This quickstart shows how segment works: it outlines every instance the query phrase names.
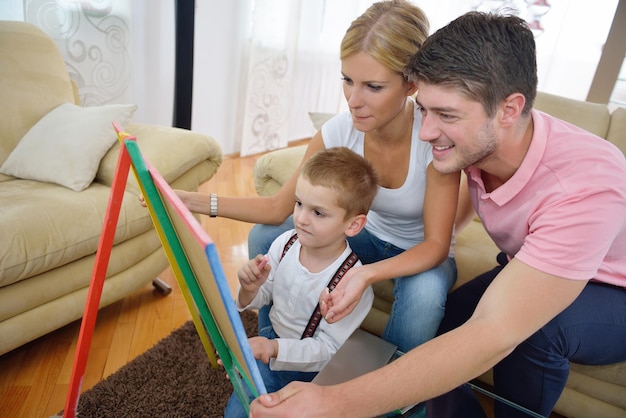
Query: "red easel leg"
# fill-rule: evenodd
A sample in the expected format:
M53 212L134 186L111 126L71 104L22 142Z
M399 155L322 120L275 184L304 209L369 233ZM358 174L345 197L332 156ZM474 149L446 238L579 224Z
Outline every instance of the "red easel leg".
M89 350L98 312L104 282L109 261L123 197L130 166L130 157L122 141L111 193L108 204L98 248L86 303L85 312L81 324L69 387L63 417L68 418L74 418L78 404L78 400L86 367Z

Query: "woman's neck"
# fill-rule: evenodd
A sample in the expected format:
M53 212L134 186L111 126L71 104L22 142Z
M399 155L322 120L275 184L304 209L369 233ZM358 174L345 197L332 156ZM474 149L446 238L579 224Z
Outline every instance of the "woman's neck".
M377 143L384 144L387 146L394 143L403 143L408 139L410 142L414 120L414 105L413 101L407 98L405 105L392 120L382 127L365 133L366 138Z

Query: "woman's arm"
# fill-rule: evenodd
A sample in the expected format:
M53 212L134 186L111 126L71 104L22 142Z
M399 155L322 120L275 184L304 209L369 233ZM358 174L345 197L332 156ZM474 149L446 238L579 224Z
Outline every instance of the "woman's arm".
M219 216L241 221L262 224L280 224L293 212L296 181L303 165L313 154L325 148L321 133L319 130L311 140L300 165L288 180L275 195L267 197L256 196L252 197L235 197L219 196L217 214ZM177 194L190 211L208 215L210 211L210 194L198 192L189 192L177 190Z
M363 266L367 269L372 269L370 278L367 284L372 284L378 281L415 274L435 267L445 261L449 254L459 194L460 172L449 174L439 173L430 163L427 169L427 182L424 203L424 238L422 242L394 257Z
M393 278L411 275L428 270L440 264L448 257L457 207L459 191L460 172L449 174L438 173L430 163L427 170L427 183L424 204L424 241L393 257L373 263L353 268L347 272L343 279L331 294L321 296L321 303L322 312L328 321L335 322L343 318L350 313L360 298L364 289L376 282Z

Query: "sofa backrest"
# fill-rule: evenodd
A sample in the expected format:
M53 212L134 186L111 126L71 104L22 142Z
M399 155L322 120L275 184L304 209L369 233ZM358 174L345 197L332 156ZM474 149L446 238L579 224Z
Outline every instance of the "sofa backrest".
M538 91L534 105L535 108L558 118L573 124L603 138L607 138L611 116L610 112L606 104L600 104L582 101L563 97Z
M620 148L626 156L626 108L621 107L614 110L611 115L611 120L608 132L606 138L608 140Z
M1 117L0 130L0 164L2 164L20 140L33 125L49 112L61 104L69 102L74 104L74 94L70 79L62 55L52 40L41 30L32 24L16 21L0 21L0 113ZM9 177L0 175L5 179Z

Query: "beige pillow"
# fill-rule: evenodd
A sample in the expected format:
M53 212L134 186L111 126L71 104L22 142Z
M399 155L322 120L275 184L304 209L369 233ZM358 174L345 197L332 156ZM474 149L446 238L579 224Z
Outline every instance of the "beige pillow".
M334 113L313 112L309 112L309 117L314 127L317 131L319 131L324 123L335 115Z
M55 183L78 192L84 190L93 182L101 160L117 139L112 123L116 122L125 127L130 121L137 105L112 105L81 107L70 103L65 103L52 110L34 125L20 141L0 168L1 173L24 179Z

